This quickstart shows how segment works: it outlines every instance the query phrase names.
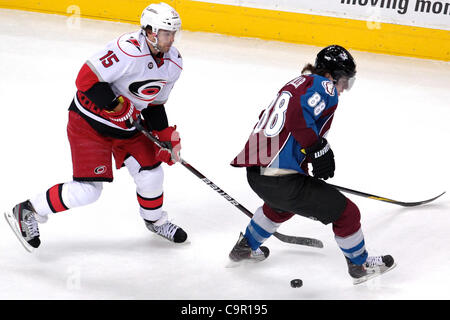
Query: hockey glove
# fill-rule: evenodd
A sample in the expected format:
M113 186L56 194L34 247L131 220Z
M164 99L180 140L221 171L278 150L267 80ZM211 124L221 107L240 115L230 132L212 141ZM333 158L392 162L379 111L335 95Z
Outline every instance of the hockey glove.
M301 152L305 154L308 161L311 162L313 169L313 176L316 178L323 179L325 180L334 176L335 164L333 151L331 149L326 139L319 136L319 140L311 146L307 148L301 149Z
M109 119L112 122L122 128L125 129L131 128L133 126L132 123L136 120L140 113L132 103L129 99L123 96L119 96L117 99L118 104L115 109L110 111L108 110L103 110L102 115ZM118 111L113 111L121 104L122 104L122 108Z
M156 158L159 161L164 162L171 166L172 165L180 160L180 153L181 147L179 134L176 130L176 126L171 127L171 126L159 131L152 131L152 134L158 138L167 148L161 148L157 151Z

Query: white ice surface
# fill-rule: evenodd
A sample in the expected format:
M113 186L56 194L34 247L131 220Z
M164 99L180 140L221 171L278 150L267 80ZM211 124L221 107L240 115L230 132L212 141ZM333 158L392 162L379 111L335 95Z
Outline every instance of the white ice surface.
M24 250L1 216L0 225L0 299L450 299L450 210L448 193L432 204L410 209L349 195L361 210L363 229L369 254L392 254L398 263L396 269L365 284L353 286L347 272L344 258L334 240L331 227L300 217L294 217L279 228L280 233L319 238L326 248L318 249L286 244L272 237L266 243L271 250L270 258L261 263L226 269L229 252L249 219L180 165L165 168L165 208L174 221L189 233L189 244L175 245L148 232L139 216L134 185L126 169L115 171L114 183L105 185L102 197L92 205L53 215L46 224L40 226L42 246L31 255ZM448 142L450 137L450 63L352 51L358 64L357 81L352 91L343 95L328 138L335 152L337 169L331 183L404 201L424 200L449 189L450 178ZM72 180L70 147L66 136L67 109L75 91L74 79L86 58L118 35L137 29L136 25L82 19L78 26L66 17L0 9L0 84L1 110L0 207L3 211L57 183ZM228 164L241 149L262 108L266 107L283 84L297 76L305 62L311 62L320 48L316 47L184 31L178 46L184 58L184 71L166 106L170 122L177 125L181 134L184 158L252 212L262 203L247 184L244 169L233 168ZM288 283L294 278L303 278L304 287L293 290Z

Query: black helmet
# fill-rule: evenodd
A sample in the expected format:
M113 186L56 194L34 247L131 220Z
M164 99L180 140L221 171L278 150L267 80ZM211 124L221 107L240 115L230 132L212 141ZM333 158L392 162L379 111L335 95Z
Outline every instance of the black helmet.
M321 50L317 55L315 65L316 70L324 72L329 72L336 82L341 76L346 76L349 78L354 77L356 73L356 65L352 56L346 49L338 45L331 45Z

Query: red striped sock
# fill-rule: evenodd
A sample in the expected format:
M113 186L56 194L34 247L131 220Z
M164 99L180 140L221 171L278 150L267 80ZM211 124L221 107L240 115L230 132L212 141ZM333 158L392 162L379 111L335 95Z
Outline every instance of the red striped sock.
M137 197L140 207L146 210L155 210L161 208L163 204L163 192L160 196L153 198L146 198L138 194L137 193Z
M46 195L47 201L49 206L53 213L64 211L69 209L64 203L61 195L62 191L63 184L58 184L54 186L47 190Z

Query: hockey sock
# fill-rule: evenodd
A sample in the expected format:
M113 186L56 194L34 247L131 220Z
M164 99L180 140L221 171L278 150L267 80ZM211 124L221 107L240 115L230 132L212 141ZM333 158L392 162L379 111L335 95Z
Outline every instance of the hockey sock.
M274 219L268 217L274 214L272 209L266 205L262 206L264 207L259 207L256 211L253 217L248 225L246 229L245 236L247 239L250 247L255 250L261 246L264 241L265 241L276 231L283 221L285 221L291 217L291 214L286 215L282 215L278 214L278 221L274 221Z
M360 212L356 205L348 199L346 207L338 220L333 223L333 231L335 234L335 240L345 256L354 264L361 265L365 262L368 256L365 246L364 236L361 228L360 219Z
M161 218L163 214L162 208L163 204L163 187L164 173L161 166L151 169L143 169L136 159L130 155L124 162L130 174L133 178L136 185L137 198L139 205L140 216L147 221L155 221Z
M60 212L67 210L68 210L68 208L64 202L62 198L62 194L63 184L58 184L48 189L46 193L47 202L50 208L53 213Z
M137 197L140 208L140 213L142 217L146 220L151 221L155 221L159 219L161 215L162 211L163 199L163 194L162 192L159 196L148 198L147 198L137 193Z
M38 214L44 216L53 213L61 212L76 207L89 204L96 201L99 197L102 191L102 182L84 182L73 181L55 185L50 188L44 193L39 194L29 200Z
M347 237L343 238L335 236L336 242L337 242L345 257L347 257L353 264L361 265L367 260L368 254L365 247L364 237L361 228L357 232Z

